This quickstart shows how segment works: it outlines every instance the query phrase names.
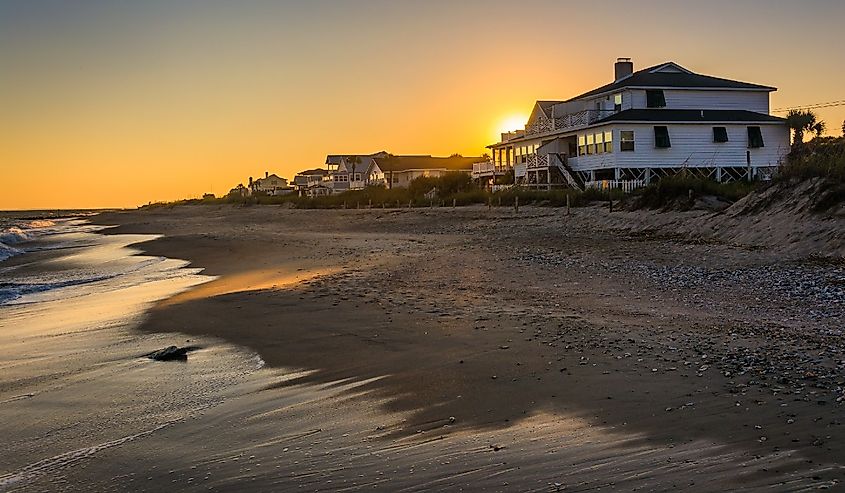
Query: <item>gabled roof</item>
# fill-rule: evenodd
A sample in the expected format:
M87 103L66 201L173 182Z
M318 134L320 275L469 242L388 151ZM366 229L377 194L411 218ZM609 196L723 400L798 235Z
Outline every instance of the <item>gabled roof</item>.
M650 87L659 88L670 88L675 87L691 89L699 88L704 89L729 89L773 91L777 88L767 86L697 74L673 62L667 62L662 64L647 68L636 72L615 82L605 85L575 97L567 101L574 101L630 87L646 88Z
M297 175L308 176L313 176L317 175L324 176L329 172L325 169L321 168L317 168L315 169L307 170L297 173Z
M537 113L541 113L543 117L547 119L551 117L552 108L557 104L563 103L562 101L542 100L538 100L535 104L529 117L527 123L530 124L538 119L540 115Z
M264 178L260 178L255 180L255 183L261 182L273 178L280 180L285 180L285 179L280 177L274 173L275 174L270 174Z
M383 158L375 158L376 163L383 172L395 171L394 172L411 170L416 169L442 169L459 171L460 170L471 170L474 163L486 161L486 158L480 157L464 157L460 156L442 157L433 157L429 155L421 155L419 156L391 156Z
M369 156L356 156L360 162L357 163L351 162L350 158L354 155L344 156L341 160L338 166L337 173L355 173L370 174L375 166L375 161L373 157Z
M716 122L720 123L741 122L774 123L783 123L785 119L765 114L744 110L705 110L683 109L629 109L611 115L596 122L596 124L619 121L634 122Z
M383 157L389 155L389 153L385 151L380 151L375 153L367 154L345 154L327 155L325 164L339 164L345 158L353 156L363 157Z
M554 105L562 103L563 101L541 100L536 102L536 106L539 106L541 110L542 110L546 117L550 117L550 113L551 109Z

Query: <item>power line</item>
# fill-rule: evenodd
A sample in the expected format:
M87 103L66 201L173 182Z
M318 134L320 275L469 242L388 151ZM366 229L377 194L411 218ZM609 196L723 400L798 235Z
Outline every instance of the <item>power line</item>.
M817 103L792 107L788 107L773 109L772 112L787 112L791 110L802 110L817 109L842 106L845 106L845 99L840 100L832 101L824 103Z

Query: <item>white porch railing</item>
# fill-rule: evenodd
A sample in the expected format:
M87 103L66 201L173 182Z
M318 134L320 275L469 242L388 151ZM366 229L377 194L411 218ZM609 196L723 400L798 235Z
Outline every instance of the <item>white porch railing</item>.
M589 109L582 111L553 118L549 118L541 117L531 125L527 125L525 128L526 135L542 134L559 130L563 130L590 125L603 118L611 115L613 110L603 110Z
M542 155L532 154L527 156L526 165L527 169L546 168L550 166L550 155Z
M551 154L545 155L534 155L529 155L526 164L526 170L543 169L548 169L554 167L558 168L560 172L566 180L569 186L580 190L580 186L571 174L568 168L562 160L560 156Z
M645 186L647 184L642 180L599 180L595 181L585 182L585 189L597 189L601 190L620 189L625 193L630 193L637 189Z
M484 162L478 163L473 163L472 168L472 177L477 178L485 176L491 176L495 174L496 169L494 163L491 161Z

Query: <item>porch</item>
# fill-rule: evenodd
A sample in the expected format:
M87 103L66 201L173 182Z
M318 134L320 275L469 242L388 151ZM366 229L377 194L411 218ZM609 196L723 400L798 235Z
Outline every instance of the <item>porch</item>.
M529 125L525 126L525 135L530 136L546 134L563 131L568 131L590 125L613 114L615 110L586 109L586 110L579 111L563 115L559 117L548 118L542 115Z
M514 175L515 181L518 186L534 189L572 188L581 189L582 185L573 174L566 161L566 155L556 154L536 155L538 154L528 155L526 162L514 166Z

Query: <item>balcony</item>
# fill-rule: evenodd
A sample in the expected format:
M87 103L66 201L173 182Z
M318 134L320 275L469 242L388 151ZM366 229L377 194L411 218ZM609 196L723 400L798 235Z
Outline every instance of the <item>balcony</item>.
M473 166L471 175L473 179L476 179L486 177L491 177L504 174L511 168L505 164L497 165L491 160L488 161L479 163L474 163Z
M590 125L601 119L611 115L616 111L612 110L603 110L589 109L553 118L546 118L541 116L537 121L530 125L525 126L525 136L545 134L573 129Z

